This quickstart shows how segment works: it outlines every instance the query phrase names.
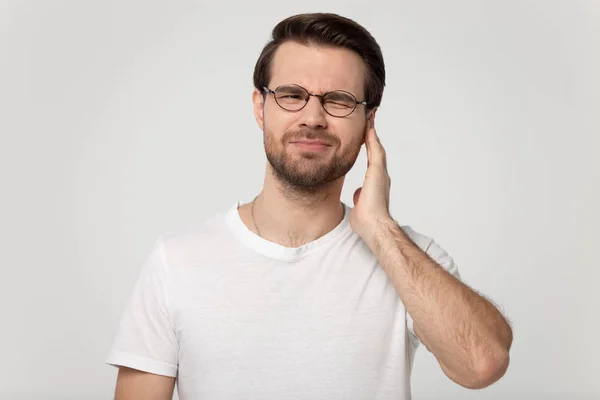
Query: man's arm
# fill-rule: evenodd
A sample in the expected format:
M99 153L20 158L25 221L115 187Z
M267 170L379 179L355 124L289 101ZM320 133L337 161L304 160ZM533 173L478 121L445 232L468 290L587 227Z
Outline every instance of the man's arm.
M175 378L171 377L153 374L125 367L120 367L118 374L116 387L115 400L172 400L174 391Z
M412 318L416 334L437 359L446 375L459 384L468 388L482 388L490 385L504 375L509 363L509 352L512 342L512 330L500 312L491 303L462 283L436 262L407 236L390 215L389 210L391 179L387 170L386 154L371 120L365 137L368 163L363 186L355 191L354 198L355 205L350 214L350 223L354 231L359 234L374 254L395 288L407 311Z
M413 319L415 332L430 352L434 354L445 374L455 382L467 388L476 389L487 387L502 377L508 368L509 360L509 352L512 342L512 331L506 320L495 306L453 276L434 261L411 240L393 220L389 219L380 223L374 234L367 243L390 279L408 312Z

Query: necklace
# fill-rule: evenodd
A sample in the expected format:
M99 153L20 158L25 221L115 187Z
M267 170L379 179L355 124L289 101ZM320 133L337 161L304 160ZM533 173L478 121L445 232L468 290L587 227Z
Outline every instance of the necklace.
M258 235L261 237L263 237L262 236L256 223L254 213L254 205L255 201L258 196L256 196L252 202L251 207L251 215L253 223Z

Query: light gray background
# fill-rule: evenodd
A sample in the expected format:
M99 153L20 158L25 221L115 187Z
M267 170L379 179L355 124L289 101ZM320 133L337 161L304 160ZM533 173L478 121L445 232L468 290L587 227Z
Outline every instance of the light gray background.
M394 217L435 239L456 258L465 281L497 301L515 326L511 368L503 380L484 391L468 391L449 381L423 346L418 352L413 375L414 399L600 399L598 359L600 354L598 239L600 192L600 6L598 1L328 1L198 2L114 1L1 1L0 6L0 145L2 276L0 283L1 328L0 399L110 399L117 370L102 364L143 259L159 234L204 219L231 206L238 199L249 201L261 187L265 162L261 133L253 118L250 99L252 68L275 23L294 13L312 11L338 12L365 25L382 45L389 83L377 119L378 132L388 153ZM350 204L353 190L361 185L366 165L364 150L347 180L343 199Z

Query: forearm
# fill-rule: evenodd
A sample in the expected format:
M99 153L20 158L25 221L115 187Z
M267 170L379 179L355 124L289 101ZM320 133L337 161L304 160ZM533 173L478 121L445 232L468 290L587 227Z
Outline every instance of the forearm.
M434 261L411 240L394 221L390 220L380 224L372 238L367 243L372 250L394 286L400 298L414 321L415 328L421 340L447 370L466 383L484 376L484 381L487 376L498 375L501 368L505 370L512 339L512 330L504 318L494 305L462 283Z

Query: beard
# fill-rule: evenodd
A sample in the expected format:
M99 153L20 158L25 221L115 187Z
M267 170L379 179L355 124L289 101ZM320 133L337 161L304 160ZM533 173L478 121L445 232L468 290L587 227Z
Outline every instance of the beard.
M307 129L303 130L287 131L279 141L274 136L265 126L264 133L264 144L267 159L272 167L276 178L287 188L296 192L313 194L347 174L356 162L361 146L364 142L364 134L340 149L340 142L338 138L324 131ZM294 139L326 140L332 147L328 152L295 152L291 154L286 147Z

